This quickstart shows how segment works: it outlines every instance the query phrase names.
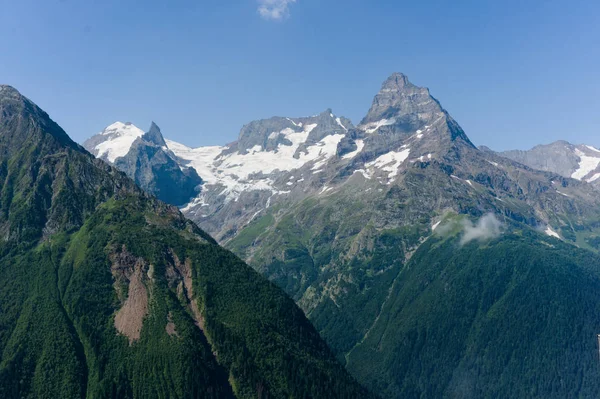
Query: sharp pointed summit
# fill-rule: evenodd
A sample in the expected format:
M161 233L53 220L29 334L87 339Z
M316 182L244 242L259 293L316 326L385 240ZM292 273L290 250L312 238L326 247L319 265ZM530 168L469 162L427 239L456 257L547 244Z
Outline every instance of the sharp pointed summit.
M366 116L361 123L363 125L385 119L389 119L396 118L397 120L411 118L430 119L443 111L440 105L430 94L428 89L416 86L409 81L406 75L399 73L394 73L383 83L381 89L374 99L371 108ZM409 120L407 122L415 122Z
M409 81L408 76L404 74L399 72L394 72L383 84L383 89L392 88L400 88L408 86L414 87L414 85Z
M155 122L152 122L149 131L142 136L143 140L154 144L161 147L165 147L167 146L163 136L160 129Z
M412 84L406 75L399 73L394 73L384 81L380 90L374 99L371 108L358 128L368 134L377 133L386 136L394 143L414 134L426 134L428 142L433 142L446 147L458 138L467 143L470 147L474 147L462 129L442 107L440 103L430 94L429 89Z

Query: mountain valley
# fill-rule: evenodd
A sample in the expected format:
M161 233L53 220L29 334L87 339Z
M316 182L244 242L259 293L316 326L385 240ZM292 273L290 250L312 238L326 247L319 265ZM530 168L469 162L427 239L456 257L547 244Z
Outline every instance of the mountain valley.
M600 393L597 335L600 331L600 194L595 185L599 151L590 146L569 146L571 153L560 158L546 152L526 153L499 153L475 147L461 127L426 89L412 84L404 74L394 73L384 82L368 113L357 126L328 110L312 117L296 118L277 117L245 124L237 141L226 146L192 148L160 137L161 151L168 155L149 162L132 144L145 134L124 123L91 138L84 145L89 151L118 167L123 158L147 171L175 170L161 166L175 162L187 177L193 169L202 182L181 192L183 214L285 291L294 299L348 370L360 382L383 397L597 397ZM120 167L143 188L145 183L126 167ZM161 171L148 180L160 182L171 178ZM160 197L159 190L144 188Z

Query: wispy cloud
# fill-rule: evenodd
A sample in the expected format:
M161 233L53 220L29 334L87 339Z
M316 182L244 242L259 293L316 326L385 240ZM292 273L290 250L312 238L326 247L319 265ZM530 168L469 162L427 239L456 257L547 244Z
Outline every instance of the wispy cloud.
M281 20L289 16L289 9L290 5L296 2L296 0L258 0L259 6L258 11L262 18L269 20Z
M461 240L461 245L465 245L467 243L475 240L482 241L490 240L499 236L502 234L502 230L503 224L492 214L487 214L479 219L479 221L475 224L467 220L463 221L464 234Z

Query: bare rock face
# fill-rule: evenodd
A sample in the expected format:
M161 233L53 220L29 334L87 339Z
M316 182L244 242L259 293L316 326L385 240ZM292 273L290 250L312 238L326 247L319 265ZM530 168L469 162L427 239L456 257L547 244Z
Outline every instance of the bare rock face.
M401 73L394 73L384 82L381 89L374 99L371 108L363 120L360 125L364 125L380 121L384 119L402 121L406 124L416 124L420 121L431 120L436 116L441 115L443 111L440 105L430 94L427 88L416 86L409 81L407 76Z
M175 205L182 205L198 194L202 180L194 169L181 165L174 154L169 150L159 127L153 121L147 134L130 123L116 122L85 142L84 147L95 156L112 164L125 173L138 184L141 188L168 203Z
M152 122L149 131L142 136L141 138L148 143L150 143L160 147L166 147L167 145L162 134L160 129L155 122Z
M557 173L565 177L569 177L584 181L600 187L600 150L588 145L575 145L565 141L559 141L546 145L539 145L527 151L515 150L501 152L498 154L535 169Z
M194 169L181 166L167 147L164 139L158 126L153 122L149 131L134 141L126 155L115 160L114 165L124 172L146 191L157 196L161 200L174 205L181 205L186 203L198 193L202 180Z

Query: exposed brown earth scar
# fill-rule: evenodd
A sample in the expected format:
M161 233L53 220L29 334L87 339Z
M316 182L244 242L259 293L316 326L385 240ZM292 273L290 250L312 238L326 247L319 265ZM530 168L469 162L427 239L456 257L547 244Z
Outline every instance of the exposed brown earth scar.
M181 262L178 256L171 250L170 253L173 259L173 265L168 265L166 269L166 276L171 286L176 284L177 294L186 298L191 312L197 326L204 332L205 321L203 316L199 309L196 298L194 300L191 262L189 258L184 261L186 262Z
M111 255L112 266L111 271L115 280L114 286L123 305L116 313L114 324L118 332L129 338L129 344L132 345L135 341L139 340L144 320L148 313L148 291L144 282L144 278L149 267L147 262L142 258L137 258L131 254L123 247L122 251ZM128 283L127 295L125 300L125 293L121 286Z

